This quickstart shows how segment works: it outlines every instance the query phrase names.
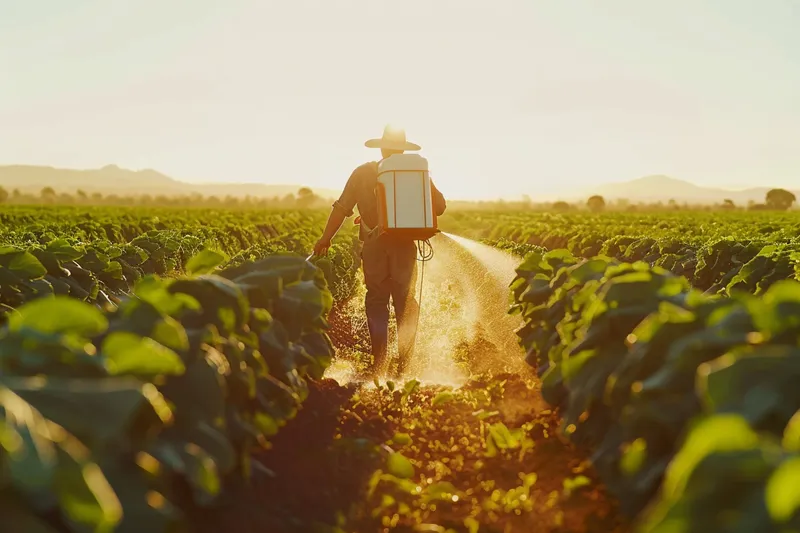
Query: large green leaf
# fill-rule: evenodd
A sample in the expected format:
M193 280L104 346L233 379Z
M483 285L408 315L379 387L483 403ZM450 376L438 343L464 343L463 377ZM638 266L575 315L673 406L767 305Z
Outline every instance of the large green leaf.
M71 245L66 239L60 238L54 240L47 244L46 251L53 254L62 260L77 260L85 254L85 250L83 247Z
M800 331L800 284L793 281L783 281L775 284L766 292L761 300L751 299L746 301L750 308L758 330L767 336L767 340L773 339L790 343L798 338ZM786 339L781 338L785 333Z
M182 293L175 293L168 291L173 280L162 280L155 276L147 276L138 281L134 288L134 295L150 304L163 314L175 317L185 310L189 309L196 310L201 308L200 304L190 295Z
M208 274L212 272L224 262L228 259L226 255L220 252L208 249L204 249L192 257L186 264L185 269L188 274L193 274L197 275L204 274Z
M389 453L387 460L386 467L388 473L401 479L410 479L414 477L415 473L414 465L403 455L397 452Z
M766 486L766 504L771 517L776 524L785 524L794 518L796 523L800 512L800 493L797 489L797 483L800 478L800 456L794 456L783 462L773 473Z
M282 278L286 284L307 279L311 279L311 275L316 269L301 257L294 255L275 255L223 270L220 275L237 283L247 283L251 276L262 274L276 275Z
M0 368L9 375L35 375L44 374L53 376L98 377L107 375L101 358L96 357L94 345L86 342L85 338L74 336L44 333L34 330L24 330L8 333L0 342Z
M186 365L185 373L169 380L160 388L165 397L175 406L174 410L179 424L185 423L192 425L204 422L213 427L223 427L225 416L225 397L226 383L223 375L225 371L225 367L210 356L197 359Z
M753 348L740 348L704 366L699 374L698 389L707 401L709 410L717 412L734 412L744 416L753 427L762 431L769 431L778 437L782 434L786 425L800 407L800 391L797 384L800 379L800 349L782 345L764 345Z
M248 303L241 290L236 284L222 277L211 275L205 275L192 279L180 279L169 285L168 291L173 294L184 294L190 296L199 303L202 308L202 320L207 324L215 324L221 329L233 330L247 322L249 311Z
M6 452L8 473L14 483L33 491L43 490L51 484L58 462L56 445L47 434L49 426L43 416L20 397L4 386L0 384L0 406L2 413L0 420L0 444Z
M25 327L43 333L71 334L86 337L91 337L102 333L108 327L108 321L101 311L87 304L65 296L57 296L47 299L39 299L28 303L18 309L18 313L13 314L9 319L8 326L11 331L19 331Z
M149 431L171 420L172 413L161 395L152 384L144 384L132 378L79 379L52 377L47 379L37 378L1 378L0 382L34 407L46 418L58 424L92 448L99 448L120 443L128 440L141 442Z
M673 498L679 495L685 488L694 467L708 455L715 452L725 452L755 449L759 442L758 435L752 430L744 419L737 415L718 415L699 421L691 430L682 448L669 467L663 488L666 497Z
M97 464L92 461L89 451L75 439L64 439L58 448L59 456L59 467L56 471L53 486L62 508L69 519L80 524L92 526L95 532L111 532L122 519L123 511L122 506L113 489Z
M101 352L110 374L118 375L125 374L132 374L140 376L173 375L178 375L184 372L185 368L182 360L174 351L148 337L142 337L132 333L118 331L108 335L103 342Z
M275 302L275 315L281 319L289 332L292 339L298 338L304 326L320 327L319 319L327 315L332 306L332 296L327 289L321 289L312 281L303 281L291 284L285 287L280 299Z
M0 249L0 265L6 267L13 273L25 279L37 279L43 277L48 271L35 256L26 250L20 250L9 247L4 247Z
M143 336L149 337L167 347L177 351L183 351L189 348L188 334L182 324L174 318L164 314L148 302L138 299L130 299L123 302L120 307L118 317L125 320L113 322L109 329L113 331L125 331Z
M142 454L144 461L120 461L118 457L103 457L98 463L115 492L123 508L122 520L114 529L114 533L169 532L186 532L185 517L167 497L171 493L158 485L155 481L153 471L157 474L167 472L167 464L154 462L151 456ZM146 470L141 464L148 465Z
M60 426L50 421L19 396L4 386L0 384L0 407L3 413L0 422L0 446L5 449L7 459L6 464L13 484L28 493L40 493L52 488L63 511L69 519L99 532L108 531L121 519L122 511L120 503L98 466L91 459L89 451L73 436Z
M254 272L243 275L236 280L237 285L245 292L252 307L266 308L271 306L271 302L275 299L281 297L285 278L278 273L274 272Z

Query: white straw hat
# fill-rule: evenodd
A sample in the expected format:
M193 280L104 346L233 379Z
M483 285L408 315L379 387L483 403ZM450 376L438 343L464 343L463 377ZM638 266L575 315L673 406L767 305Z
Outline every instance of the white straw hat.
M384 130L382 138L372 139L365 142L365 146L371 148L381 148L406 151L414 151L422 149L419 145L407 141L405 131L400 128L396 128L387 125Z

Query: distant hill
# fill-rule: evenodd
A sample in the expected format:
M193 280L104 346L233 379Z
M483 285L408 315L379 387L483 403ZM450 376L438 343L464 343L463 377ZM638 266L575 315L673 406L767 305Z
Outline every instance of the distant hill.
M41 166L12 165L0 167L0 185L10 192L15 189L28 193L32 192L37 193L44 187L52 187L56 192L74 194L78 189L88 193L117 194L122 195L129 194L174 195L198 193L206 196L267 197L284 196L297 191L303 185L250 183L189 183L177 180L154 170L148 169L135 171L121 168L115 165L109 165L99 169L76 170ZM311 187L316 194L325 198L339 197L340 191Z
M77 170L42 166L10 165L0 167L0 186L11 192L14 188L27 193L39 193L43 187L52 187L56 192L73 194L80 189L89 194L94 193L128 195L136 194L165 195L186 195L194 193L222 198L228 195L241 198L247 195L260 198L282 197L295 192L303 185L292 184L236 183L191 183L178 180L151 169L134 171L111 165L98 169ZM633 202L667 202L672 199L679 203L720 203L725 199L732 199L735 204L744 206L750 201L763 202L770 187L763 187L740 190L701 187L686 181L662 175L652 175L626 182L610 183L569 195L566 199L573 201L584 201L593 194L602 195L606 200L627 199ZM341 192L337 190L311 187L315 193L324 198L337 198ZM795 195L800 199L800 190L794 190Z
M593 189L587 192L586 196L597 194L602 195L606 200L627 199L633 202L667 202L672 199L679 203L719 203L726 199L731 199L736 205L745 205L751 200L756 202L763 203L766 195L773 187L762 187L739 190L728 190L720 188L711 188L699 186L683 180L661 175L652 175L630 181L606 184ZM794 190L795 195L800 199L800 190Z

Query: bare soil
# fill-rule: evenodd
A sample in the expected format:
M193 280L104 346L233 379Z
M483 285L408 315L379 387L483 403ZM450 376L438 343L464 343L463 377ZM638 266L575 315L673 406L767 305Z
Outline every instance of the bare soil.
M270 449L255 458L270 472L252 487L241 488L226 506L200 518L197 530L251 532L381 532L444 531L494 533L532 532L621 533L631 531L631 525L618 513L616 505L596 479L584 453L559 436L559 415L546 407L533 383L513 374L470 382L459 390L428 386L404 394L402 387L391 392L387 387L341 386L329 379L311 384L311 393L298 416L279 432ZM517 444L491 455L486 443L501 425L516 432ZM412 464L414 472L408 479L392 478L388 456L395 451ZM437 395L449 401L432 406Z

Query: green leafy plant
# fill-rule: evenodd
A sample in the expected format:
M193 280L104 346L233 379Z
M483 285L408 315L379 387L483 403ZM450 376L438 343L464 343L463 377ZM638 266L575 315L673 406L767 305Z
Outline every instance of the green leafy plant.
M217 501L228 479L253 476L251 450L265 444L294 415L307 394L306 378L320 377L334 353L324 330L332 301L323 272L300 257L276 256L209 274L168 278L145 276L134 286L133 297L123 298L115 308L104 311L69 296L41 297L14 310L0 336L0 462L11 475L0 478L0 509L15 508L14 515L46 529L43 515L58 516L60 527L76 531L170 531L181 524L186 506L207 506ZM195 272L209 272L221 262L221 256L203 252L188 263ZM23 253L8 265L34 270L36 263Z
M786 497L763 496L774 475L790 479L793 449L773 444L789 427L800 407L796 384L800 376L800 283L780 279L770 284L749 283L750 276L763 270L741 268L729 283L756 293L754 297L737 288L729 291L730 296L709 296L692 289L687 280L645 263L620 263L603 256L581 261L565 251L529 254L511 285L515 303L511 311L521 315L525 325L517 332L530 363L540 369L544 398L563 412L563 431L577 443L594 448L593 461L605 484L619 497L625 511L635 515L657 500L647 531L672 531L680 521L684 531L779 531L794 524L797 514ZM712 494L726 494L726 485L736 485L747 472L748 461L753 461L753 486L731 503L714 500ZM745 428L737 432L702 430L691 429L706 416ZM770 511L761 503L725 523L718 510L727 509L733 514L748 499L775 500ZM729 433L742 434L747 450L727 449L723 441ZM772 250L754 253L746 264L761 260L774 257ZM758 457L771 447L776 450L772 458ZM698 263L702 277L709 262ZM700 449L712 455L702 461Z

